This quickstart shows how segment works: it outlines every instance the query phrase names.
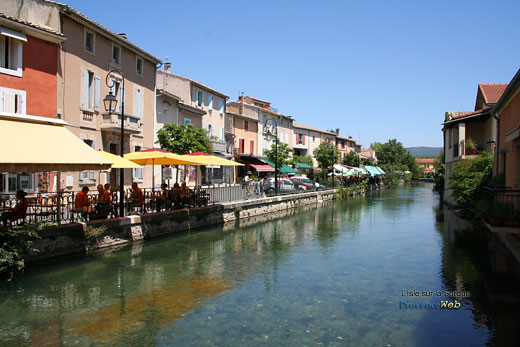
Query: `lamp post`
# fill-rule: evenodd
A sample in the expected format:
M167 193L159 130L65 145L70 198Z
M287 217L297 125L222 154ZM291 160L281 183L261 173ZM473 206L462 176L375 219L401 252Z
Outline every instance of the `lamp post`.
M277 126L276 119L274 118L268 118L264 126L264 134L268 137L274 137L275 139L275 194L277 197L278 193L278 145Z
M109 93L103 100L104 106L106 111L110 114L115 113L117 102L116 94L115 96L112 92L112 89L116 86L116 82L108 77L115 73L120 75L122 80L121 93L121 118L120 141L120 156L123 157L124 151L124 96L125 86L124 77L121 71L116 70L112 70L107 73L106 79L106 84L109 89ZM119 216L122 217L124 216L124 170L122 167L120 170L120 186L119 209Z

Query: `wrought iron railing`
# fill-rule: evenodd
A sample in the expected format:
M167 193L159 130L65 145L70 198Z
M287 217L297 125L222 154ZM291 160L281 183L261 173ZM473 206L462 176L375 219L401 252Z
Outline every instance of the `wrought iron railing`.
M502 206L506 206L516 211L520 212L520 190L515 190L509 187L484 187L484 197L489 206L497 205Z

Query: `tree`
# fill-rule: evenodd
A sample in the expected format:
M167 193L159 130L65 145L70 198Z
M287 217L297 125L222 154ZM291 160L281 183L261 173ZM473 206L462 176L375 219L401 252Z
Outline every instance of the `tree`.
M370 148L376 151L379 165L383 168L384 171L388 173L398 171L410 171L412 175L412 178L420 178L421 172L418 166L415 162L415 158L404 148L402 144L395 139L390 139L384 144L377 142L371 144Z
M331 168L339 159L339 152L337 148L331 144L326 142L322 142L319 147L314 150L314 156L318 163L320 168L325 172Z
M299 163L306 164L312 167L314 166L312 158L309 154L308 156L293 156L292 163L292 164Z
M443 196L445 183L445 170L444 155L444 151L443 151L435 158L434 165L435 172L433 177L434 181L434 186L433 190L441 195L441 197Z
M483 191L483 187L487 184L491 177L493 169L493 156L490 152L485 152L475 158L468 161L463 161L456 164L453 168L452 173L449 177L450 181L449 187L453 190L453 196L459 208L463 209L466 212L472 212L475 208L476 204L482 197Z
M344 156L343 160L343 164L348 166L359 167L361 162L360 158L354 151L350 151Z
M158 140L155 142L160 144L161 148L173 153L182 155L196 152L213 153L211 141L208 138L207 132L205 129L195 128L190 124L174 125L176 124L165 124L157 133Z
M276 151L276 146L274 143L271 147L271 149L265 151L265 154L269 160L277 165L278 169L289 163L289 160L292 154L293 149L286 144L278 142L278 148ZM277 158L277 163L275 162Z

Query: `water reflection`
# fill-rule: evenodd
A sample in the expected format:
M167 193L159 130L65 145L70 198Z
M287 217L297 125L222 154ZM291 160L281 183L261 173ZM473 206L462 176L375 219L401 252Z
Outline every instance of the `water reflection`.
M1 287L0 344L14 345L203 345L421 345L509 344L520 330L513 317L517 308L510 260L494 250L495 245L484 232L475 230L441 207L428 186L414 186L392 191L377 191L364 198L357 198L324 205L313 205L176 237L169 237L100 252L86 258L69 260L29 271L23 279ZM443 311L399 310L401 289L447 290L466 289L473 294L463 302L463 309L449 312Z

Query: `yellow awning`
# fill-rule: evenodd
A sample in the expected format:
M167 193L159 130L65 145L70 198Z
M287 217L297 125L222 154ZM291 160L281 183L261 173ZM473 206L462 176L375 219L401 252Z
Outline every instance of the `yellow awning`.
M97 152L108 160L112 162L111 168L142 168L142 166L135 163L120 156L107 152L100 150Z
M211 155L182 155L187 159L195 159L201 163L198 165L209 165L230 166L244 166L244 164L222 158L217 156Z
M0 120L0 172L37 172L60 171L101 170L110 168L111 162L103 157L62 125L48 124L41 122L34 122L29 119L19 120L14 117ZM41 117L31 117L36 119Z
M151 149L130 153L125 154L124 158L141 165L199 165L201 164L196 158L190 159L183 156L171 153L163 150L157 149Z

